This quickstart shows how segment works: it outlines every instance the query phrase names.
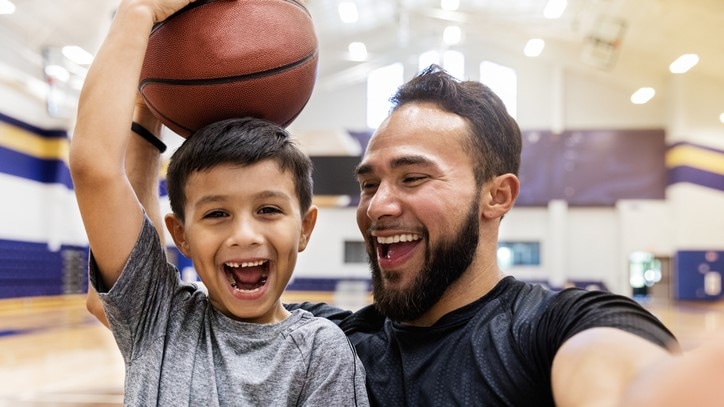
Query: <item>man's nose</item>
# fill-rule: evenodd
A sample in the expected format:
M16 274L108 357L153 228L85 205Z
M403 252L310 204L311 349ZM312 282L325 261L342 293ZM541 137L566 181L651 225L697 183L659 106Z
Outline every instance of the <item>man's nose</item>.
M401 207L399 199L399 191L388 183L380 183L380 184L374 194L369 200L366 212L368 217L374 221L386 216L398 216L401 212Z

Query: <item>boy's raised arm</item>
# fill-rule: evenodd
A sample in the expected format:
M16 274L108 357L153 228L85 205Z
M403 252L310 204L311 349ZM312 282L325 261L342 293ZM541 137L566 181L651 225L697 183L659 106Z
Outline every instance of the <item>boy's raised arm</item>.
M71 144L70 167L79 206L88 238L105 287L109 289L116 281L140 232L143 213L141 205L126 175L124 161L136 99L137 85L150 31L154 23L162 20L189 3L188 0L125 0L120 3L108 33L90 69L80 97L77 122Z
M161 162L161 153L157 147L133 133L130 138L127 146L125 158L125 170L134 191L150 219L156 228L163 246L165 240L164 231L164 223L161 216L159 196L159 178ZM161 135L161 123L149 110L138 95L134 116L134 120L155 135ZM89 284L86 302L87 310L108 328L109 326L101 300L93 287ZM129 127L128 132L132 132Z

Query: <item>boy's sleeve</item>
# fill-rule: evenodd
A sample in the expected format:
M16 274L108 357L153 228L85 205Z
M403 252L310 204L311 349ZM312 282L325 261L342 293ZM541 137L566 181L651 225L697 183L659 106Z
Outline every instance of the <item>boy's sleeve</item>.
M316 317L324 318L338 324L346 318L352 315L351 311L331 306L325 303L318 303L304 302L302 303L284 304L284 307L289 311L293 311L297 309L301 309L309 312Z
M120 350L127 361L133 358L134 353L142 349L147 338L158 338L158 332L166 326L171 305L170 299L179 278L172 265L167 264L164 249L161 245L156 230L148 218L144 216L144 223L137 241L119 278L110 290L104 287L92 253L89 262L89 281L98 292L99 297L102 302L112 330Z
M339 328L326 320L319 319L321 326L317 330L311 345L307 380L302 400L304 405L317 406L323 405L330 406L370 406L365 384L365 370L357 355L354 347Z

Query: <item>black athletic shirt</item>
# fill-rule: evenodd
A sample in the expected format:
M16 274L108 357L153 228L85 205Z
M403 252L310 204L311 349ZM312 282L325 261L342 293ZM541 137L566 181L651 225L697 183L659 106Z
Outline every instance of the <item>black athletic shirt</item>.
M382 406L554 406L550 372L554 356L564 341L583 330L595 327L614 327L637 335L662 346L670 345L675 338L661 322L631 299L605 292L570 289L554 292L537 285L522 282L507 276L490 292L478 300L446 315L430 328L404 326L386 319L371 305L352 314L326 305L305 303L298 306L337 322L354 344L366 370L368 391L371 404Z

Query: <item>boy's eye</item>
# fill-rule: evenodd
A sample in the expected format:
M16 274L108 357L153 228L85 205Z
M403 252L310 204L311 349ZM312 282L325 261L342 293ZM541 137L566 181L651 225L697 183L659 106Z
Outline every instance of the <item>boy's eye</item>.
M261 214L269 214L282 213L282 212L279 208L266 206L260 209L259 212Z
M377 184L376 182L368 181L360 181L360 188L362 191L369 190L376 188Z
M228 215L224 212L219 210L214 210L216 211L211 211L205 214L204 217L205 218L218 218L227 216Z

